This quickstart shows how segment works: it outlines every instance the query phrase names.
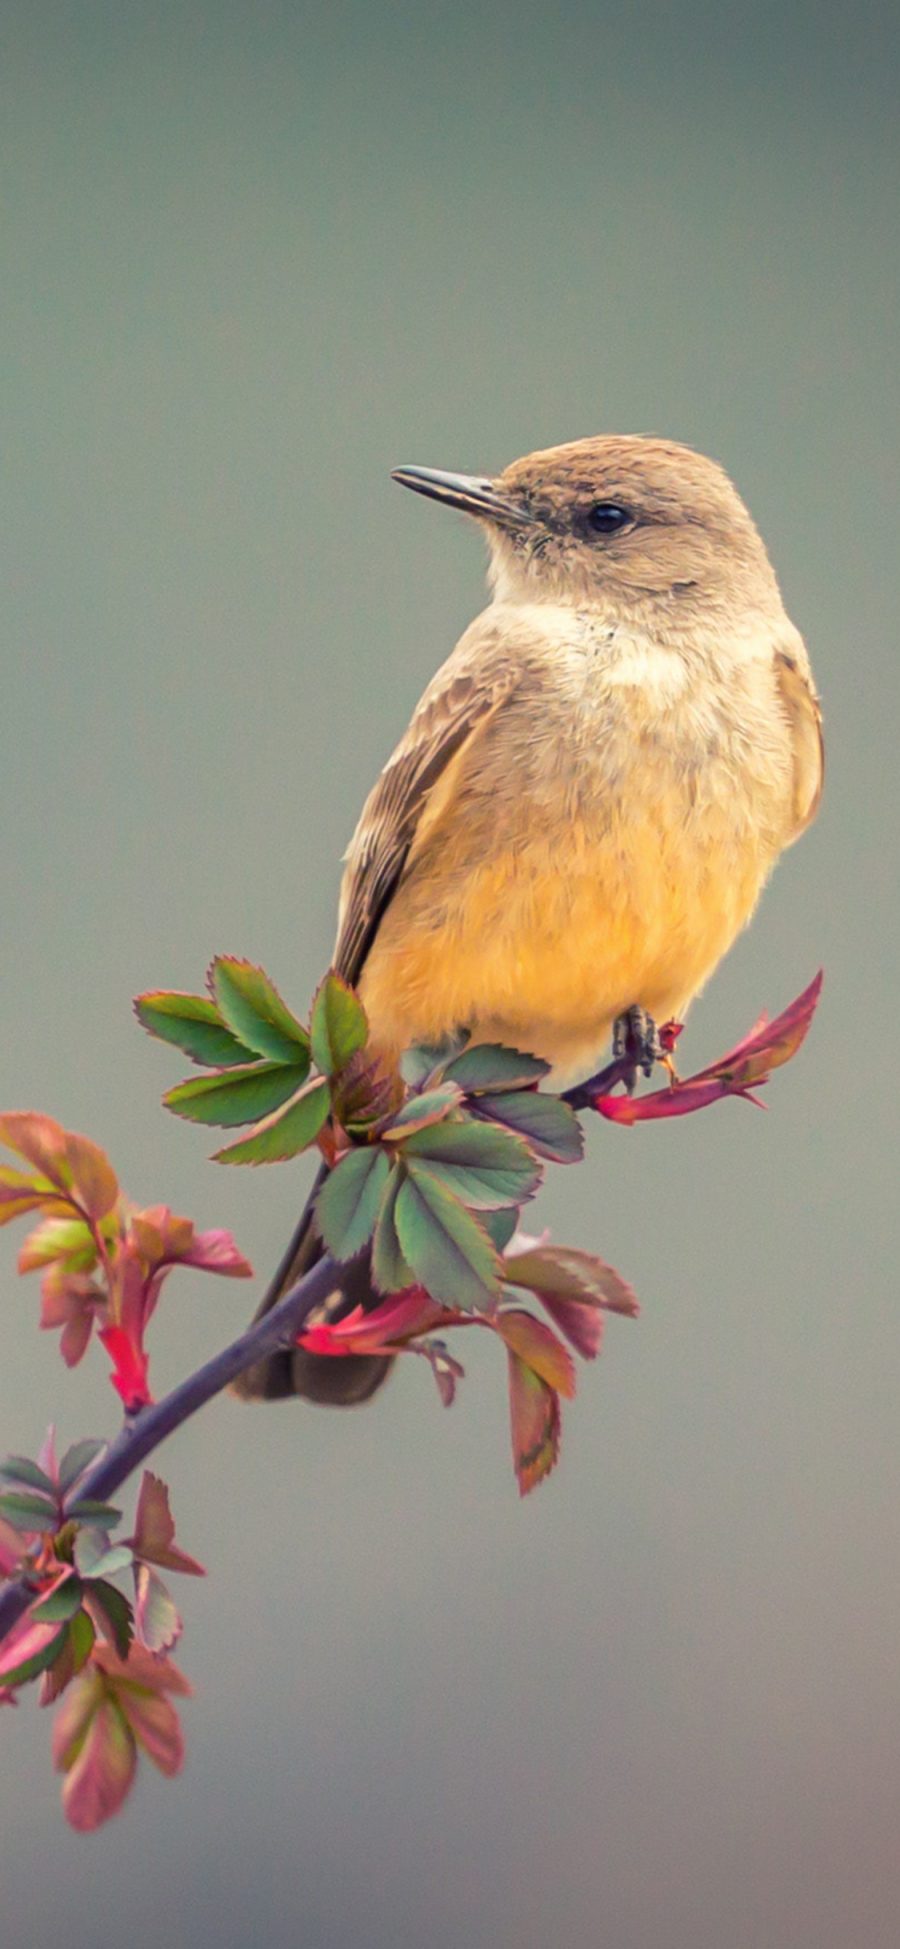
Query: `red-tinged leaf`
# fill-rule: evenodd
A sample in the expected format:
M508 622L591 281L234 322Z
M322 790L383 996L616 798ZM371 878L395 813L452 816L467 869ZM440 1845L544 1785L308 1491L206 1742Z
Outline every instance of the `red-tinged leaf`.
M552 1330L524 1310L504 1308L496 1314L493 1324L509 1348L555 1391L567 1398L573 1397L576 1389L575 1367L570 1355Z
M389 1125L379 1131L379 1136L386 1141L397 1141L407 1138L413 1133L444 1121L450 1112L458 1107L464 1094L458 1084L451 1082L444 1082L433 1089L410 1097L391 1117Z
M114 1685L136 1686L155 1694L174 1694L187 1697L192 1695L192 1687L178 1667L168 1658L161 1658L149 1653L135 1641L131 1645L126 1659L119 1656L110 1644L98 1643L92 1661Z
M96 1265L98 1256L95 1240L86 1221L76 1217L47 1217L28 1236L20 1249L17 1263L19 1272L23 1274L58 1261L67 1273L88 1272Z
M392 1350L409 1338L446 1323L469 1323L463 1318L457 1322L455 1316L438 1305L419 1287L413 1287L406 1292L395 1295L369 1312L357 1305L341 1322L312 1325L298 1335L296 1343L309 1351L337 1356Z
M63 1647L67 1626L45 1622L36 1622L27 1614L20 1624L11 1632L0 1649L0 1684L6 1687L15 1687L31 1681L51 1666Z
M313 1058L320 1073L327 1077L341 1071L355 1054L365 1046L368 1036L368 1024L364 1008L353 990L335 973L328 973L316 992L311 1013L310 1032Z
M326 1121L330 1110L330 1091L327 1081L314 1079L305 1084L283 1107L257 1123L245 1138L214 1153L214 1160L227 1164L247 1164L254 1165L291 1159L314 1143Z
M614 1268L595 1255L576 1248L550 1245L536 1241L523 1250L509 1249L504 1260L504 1274L508 1282L534 1292L546 1305L550 1299L585 1303L633 1317L639 1312L638 1302L633 1289Z
M60 1340L60 1351L66 1365L71 1368L77 1365L83 1357L89 1343L93 1324L93 1311L85 1310L69 1318L64 1324ZM47 1323L42 1318L40 1323L43 1328Z
M231 1233L222 1228L195 1234L191 1248L182 1256L181 1263L224 1276L245 1278L254 1276L252 1265L239 1250Z
M307 1031L293 1015L264 971L247 961L227 956L218 956L212 961L207 980L222 1019L237 1038L260 1056L282 1063L294 1065L300 1063L308 1074L310 1041Z
M533 1195L541 1181L542 1167L522 1139L494 1125L470 1120L443 1124L413 1133L404 1143L401 1151L408 1173L418 1181L424 1169L467 1207L489 1210L519 1206Z
M102 1694L91 1715L79 1750L67 1769L62 1794L63 1811L69 1824L79 1832L92 1832L120 1811L132 1786L136 1767L136 1749L135 1738L118 1702L107 1694Z
M391 1174L392 1165L385 1151L378 1146L368 1145L350 1150L326 1177L315 1201L315 1219L319 1233L331 1255L341 1263L351 1259L362 1250L372 1236L381 1202Z
M175 1527L169 1504L169 1492L162 1480L146 1470L142 1477L135 1515L135 1530L130 1542L135 1555L145 1561L185 1574L201 1576L206 1574L203 1566L175 1544Z
M123 1402L127 1413L134 1414L142 1407L150 1404L152 1400L147 1381L148 1358L144 1350L136 1346L124 1327L111 1325L98 1330L98 1336L112 1360L114 1368L109 1378Z
M180 1771L184 1760L184 1741L178 1714L168 1698L122 1684L117 1694L119 1704L141 1748L156 1767L167 1777L172 1777Z
M408 1175L398 1190L394 1211L396 1229L402 1254L417 1280L434 1300L464 1310L490 1310L499 1288L500 1267L498 1257L487 1234L461 1202L425 1169L417 1169L415 1177Z
M466 1048L445 1065L444 1076L457 1082L468 1095L483 1091L505 1091L532 1087L549 1073L549 1064L533 1055L498 1045L477 1044Z
M70 1201L57 1192L47 1179L39 1174L24 1173L8 1166L0 1166L0 1227L35 1210L71 1215L72 1209Z
M564 1336L584 1359L593 1359L599 1354L604 1330L604 1315L594 1302L586 1302L549 1296L541 1294L542 1303Z
M252 1267L238 1249L231 1233L220 1228L197 1234L191 1220L174 1215L165 1205L132 1212L129 1223L130 1234L148 1271L180 1263L228 1276L244 1277L252 1276Z
M594 1106L608 1120L627 1125L689 1114L727 1096L736 1095L758 1104L753 1088L767 1081L772 1071L790 1060L805 1040L818 1002L823 979L821 971L810 986L771 1023L764 1019L725 1056L689 1078L679 1080L667 1089L639 1097L600 1096Z
M135 1592L134 1619L136 1633L140 1641L148 1651L157 1654L170 1650L181 1634L183 1627L181 1618L165 1584L158 1574L145 1563L135 1565Z
M581 1125L571 1106L558 1097L528 1089L484 1095L475 1101L474 1114L516 1132L539 1155L552 1161L567 1163L579 1162L584 1152L584 1137Z
M558 1394L542 1380L529 1365L508 1348L510 1412L513 1458L520 1491L523 1496L528 1493L551 1472L558 1458L560 1434L560 1409Z
M150 1034L163 1041L178 1047L196 1063L217 1068L244 1065L253 1060L253 1051L236 1038L223 1024L214 1002L207 997L166 991L150 991L135 998L134 1009L139 1021Z
M105 1694L104 1674L92 1667L85 1671L79 1683L73 1687L54 1721L52 1736L52 1753L54 1768L62 1772L72 1765L82 1747L93 1717Z
M260 1062L252 1066L190 1079L167 1091L162 1099L165 1106L183 1118L208 1125L229 1128L253 1123L275 1111L297 1092L306 1079L306 1067L302 1064L285 1065L268 1062Z
M37 1112L11 1112L0 1116L0 1141L25 1159L59 1193L68 1198L70 1183L67 1154L67 1133L56 1120Z
M118 1199L119 1189L116 1175L104 1151L88 1138L76 1133L67 1133L67 1162L71 1180L71 1195L74 1202L89 1220L98 1223L112 1211Z

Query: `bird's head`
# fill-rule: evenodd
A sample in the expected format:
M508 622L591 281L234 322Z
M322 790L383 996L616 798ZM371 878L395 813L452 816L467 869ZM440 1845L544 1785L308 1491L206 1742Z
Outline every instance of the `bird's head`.
M768 610L781 607L777 586L762 540L734 486L718 463L672 441L648 437L611 435L590 438L527 455L492 479L451 474L418 467L401 467L392 476L400 483L470 514L484 524L491 549L491 575L498 599L513 602L560 602L639 609L659 601L691 611L723 607Z

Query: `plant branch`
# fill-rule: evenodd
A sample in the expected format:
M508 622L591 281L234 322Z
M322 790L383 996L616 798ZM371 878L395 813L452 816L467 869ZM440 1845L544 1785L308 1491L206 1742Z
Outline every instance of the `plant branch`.
M341 1271L330 1257L323 1257L258 1321L181 1383L161 1401L146 1408L128 1422L98 1461L79 1481L68 1500L92 1499L105 1503L144 1460L187 1419L255 1362L292 1344L305 1319L333 1292ZM8 1583L0 1592L0 1642L8 1635L36 1594L26 1575Z

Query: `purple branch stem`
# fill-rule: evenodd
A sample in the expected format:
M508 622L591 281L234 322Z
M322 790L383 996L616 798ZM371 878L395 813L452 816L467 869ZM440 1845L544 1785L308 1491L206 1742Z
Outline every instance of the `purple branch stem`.
M340 1275L333 1259L324 1256L265 1315L171 1391L163 1400L146 1408L128 1422L101 1457L75 1486L69 1501L91 1498L105 1503L144 1460L187 1419L255 1362L293 1343L306 1318L332 1293ZM34 1598L35 1592L26 1575L10 1581L0 1592L0 1643L7 1636Z

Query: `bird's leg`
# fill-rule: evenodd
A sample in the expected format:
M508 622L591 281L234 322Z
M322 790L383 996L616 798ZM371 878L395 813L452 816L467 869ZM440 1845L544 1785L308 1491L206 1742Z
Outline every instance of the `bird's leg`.
M629 1095L634 1092L639 1074L651 1076L654 1064L662 1060L671 1069L670 1047L665 1035L661 1036L653 1020L642 1006L635 1004L616 1019L613 1030L612 1061L588 1080L562 1093L574 1109L592 1108L598 1096L607 1094L618 1084L622 1084Z
M628 1072L623 1078L628 1095L633 1093L639 1073L650 1079L656 1061L663 1056L664 1050L656 1024L646 1010L639 1004L634 1004L614 1021L612 1043L613 1059L628 1065Z

